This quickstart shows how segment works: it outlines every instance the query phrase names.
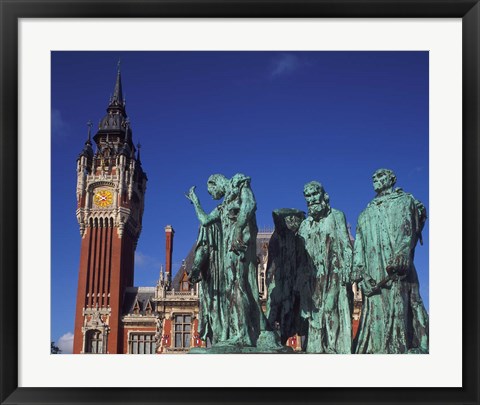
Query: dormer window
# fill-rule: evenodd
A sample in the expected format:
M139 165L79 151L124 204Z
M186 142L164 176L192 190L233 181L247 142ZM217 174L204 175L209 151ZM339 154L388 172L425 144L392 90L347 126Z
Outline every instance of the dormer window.
M188 276L186 271L184 271L184 273L181 279L180 284L180 291L189 291L191 287L189 282L188 280Z
M139 315L141 310L141 307L139 302L137 298L136 300L133 308L133 313L137 315Z
M147 315L151 315L153 311L152 305L150 300L148 300L145 306L145 314Z

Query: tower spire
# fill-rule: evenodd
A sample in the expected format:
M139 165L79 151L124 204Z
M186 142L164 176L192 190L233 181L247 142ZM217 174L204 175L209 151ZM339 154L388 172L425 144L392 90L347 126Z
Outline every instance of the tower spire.
M122 142L124 137L123 133L124 129L124 123L127 118L123 93L121 76L120 65L119 63L117 73L113 94L110 97L109 103L107 109L107 113L99 123L99 130L93 138L97 145L101 137L100 135L110 134L110 139L113 135L114 142Z
M117 75L113 95L110 102L110 106L123 106L124 104L121 79L120 61L119 59L117 66Z

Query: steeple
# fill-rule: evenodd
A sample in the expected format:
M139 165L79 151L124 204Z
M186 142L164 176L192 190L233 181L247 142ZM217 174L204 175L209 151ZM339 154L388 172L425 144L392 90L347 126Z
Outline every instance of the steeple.
M126 142L131 149L133 147L132 140L132 132L130 126L127 124L128 120L127 114L125 108L125 101L123 93L120 66L120 60L118 63L116 79L113 94L110 98L108 106L106 110L107 114L102 119L99 124L98 131L94 138L94 139L98 146L100 140L105 138L106 134L110 134L110 140L115 143L121 144L122 148Z
M121 107L123 110L125 106L125 101L123 96L121 78L120 64L120 60L119 59L117 66L117 73L116 82L115 84L113 96L111 97L109 105L109 110L110 108Z

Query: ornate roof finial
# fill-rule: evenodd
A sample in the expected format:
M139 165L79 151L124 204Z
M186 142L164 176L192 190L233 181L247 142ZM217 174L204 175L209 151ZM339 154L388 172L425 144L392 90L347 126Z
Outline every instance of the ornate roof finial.
M137 148L138 150L137 155L137 159L140 163L140 154L141 144L139 143L137 143Z
M125 121L125 134L124 143L127 143L128 141L128 133L130 122L130 121L128 117Z
M164 282L164 278L163 265L161 265L160 268L160 283L163 283Z
M87 123L88 131L88 136L87 143L91 145L91 129L93 125L92 121L90 119Z
M84 147L82 151L79 156L79 158L82 156L86 157L87 159L91 159L93 156L93 152L91 140L91 128L94 124L89 120L87 123L88 130L87 131L88 136L86 141L85 142Z

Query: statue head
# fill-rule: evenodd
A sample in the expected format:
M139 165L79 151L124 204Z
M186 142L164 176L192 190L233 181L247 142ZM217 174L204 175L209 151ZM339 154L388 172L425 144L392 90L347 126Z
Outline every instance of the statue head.
M304 214L302 211L302 215L290 215L285 217L285 223L287 228L291 231L295 233L297 232L300 226L300 225L304 218Z
M372 175L374 189L378 196L385 193L391 191L396 182L396 176L392 170L388 169L379 169Z
M284 233L287 229L294 233L298 231L301 223L305 218L305 212L297 209L289 208L284 208L280 209L277 209L272 212L276 232Z
M226 191L226 187L228 183L228 179L224 175L220 174L214 174L209 177L207 182L207 186L209 194L211 195L213 199L217 200L221 198L225 195Z
M329 197L320 183L316 181L312 181L304 185L304 196L306 200L308 209L308 213L314 220L318 220L321 218L326 216L330 210Z

